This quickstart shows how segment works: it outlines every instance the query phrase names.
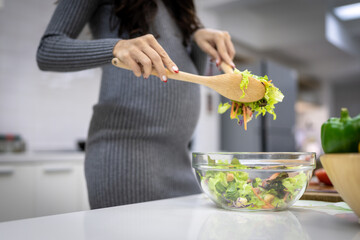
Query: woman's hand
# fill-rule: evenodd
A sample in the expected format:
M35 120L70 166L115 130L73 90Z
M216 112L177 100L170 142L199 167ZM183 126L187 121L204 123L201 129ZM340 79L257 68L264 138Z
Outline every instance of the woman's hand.
M195 41L201 49L212 57L212 60L216 60L216 65L219 66L222 60L234 68L235 66L232 60L235 55L235 50L230 36L228 32L210 29L202 28L204 29L199 29L195 32L193 36Z
M164 49L163 49L152 34L148 34L143 36L132 39L126 40L120 40L115 46L113 50L113 55L125 64L130 67L134 74L139 78L142 74L145 79L149 77L154 65L154 67L157 72L159 77L162 81L167 82L167 78L165 69L164 65L170 71L174 73L178 73L180 71L176 65L170 58Z

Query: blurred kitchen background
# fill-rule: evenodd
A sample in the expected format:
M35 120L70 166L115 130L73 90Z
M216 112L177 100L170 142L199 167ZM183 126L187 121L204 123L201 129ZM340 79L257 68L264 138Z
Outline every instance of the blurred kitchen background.
M233 120L229 119L229 114L219 115L216 110L219 103L228 101L208 88L201 88L202 106L200 120L191 145L191 151L313 151L321 155L320 127L330 116L339 117L340 107L347 107L353 117L360 112L360 1L294 0L195 0L199 16L205 26L228 31L231 35L237 51L235 63L240 70L248 69L257 75L268 75L285 95L284 101L276 106L277 121L273 121L272 116L259 117L250 122L246 131ZM37 68L35 57L37 46L55 7L54 0L47 1L35 0L0 0L0 221L47 215L89 209L83 170L84 155L83 150L93 106L98 98L101 69L95 69L71 73L42 72ZM220 74L210 62L205 74ZM86 27L79 38L91 39L89 30ZM349 4L358 4L345 8L338 8Z

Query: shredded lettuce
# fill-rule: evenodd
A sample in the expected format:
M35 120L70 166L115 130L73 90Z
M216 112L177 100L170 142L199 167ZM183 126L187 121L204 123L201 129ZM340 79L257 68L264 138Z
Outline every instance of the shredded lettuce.
M231 182L228 187L229 188L225 189L225 193L224 197L232 201L236 201L239 196L240 198L240 191L238 191L237 186L237 184L235 182Z
M262 180L259 178L255 178L253 181L252 185L254 186L252 187L256 187L255 188L261 185L262 184Z
M263 77L252 74L250 71L247 70L241 71L235 68L234 73L238 74L242 74L242 80L240 84L240 88L243 92L242 98L245 96L245 91L247 88L249 81L249 77L255 78L264 84L265 88L265 94L263 98L255 102L248 103L244 103L231 100L231 103L220 103L218 107L218 113L223 114L230 108L230 119L237 119L239 124L242 123L239 117L243 116L244 124L252 119L252 115L256 113L255 118L262 114L263 116L267 113L273 115L273 119L276 120L276 115L274 110L277 103L282 102L284 96L280 90L273 84L269 80L267 74ZM244 106L246 110L246 116L244 116Z
M218 107L218 113L222 114L226 112L231 106L229 103L223 103L225 104L220 103Z
M241 97L242 99L245 95L245 91L243 90L247 89L247 88L249 81L249 77L253 76L252 75L250 71L246 70L242 72L237 69L236 70L235 68L234 73L238 74L242 74L242 80L240 84L240 88L243 92L243 95Z
M304 174L299 174L294 177L290 178L287 178L282 181L282 183L286 189L286 190L292 194L296 193L299 189L301 189L304 183L305 181L306 183L306 175Z

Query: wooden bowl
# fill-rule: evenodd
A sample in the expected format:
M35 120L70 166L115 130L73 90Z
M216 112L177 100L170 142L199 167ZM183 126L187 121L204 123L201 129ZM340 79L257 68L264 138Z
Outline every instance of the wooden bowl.
M335 188L339 193L344 200L356 214L360 219L360 153L348 153L342 154L325 154L320 157L321 162Z

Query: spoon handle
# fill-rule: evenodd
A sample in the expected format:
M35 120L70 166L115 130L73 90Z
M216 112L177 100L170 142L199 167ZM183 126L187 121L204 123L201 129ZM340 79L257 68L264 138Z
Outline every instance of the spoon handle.
M203 81L208 80L202 76L201 76L180 71L178 72L180 73L173 73L166 69L165 68L167 77L171 79L183 81L188 82L196 83L206 85L208 83ZM112 60L112 64L117 67L129 70L131 70L131 68L129 67L118 59L119 58L113 58ZM153 69L151 73L151 75L159 76L158 75L158 73Z
M223 61L222 61L220 65L220 67L224 73L234 73L234 71L232 67Z

